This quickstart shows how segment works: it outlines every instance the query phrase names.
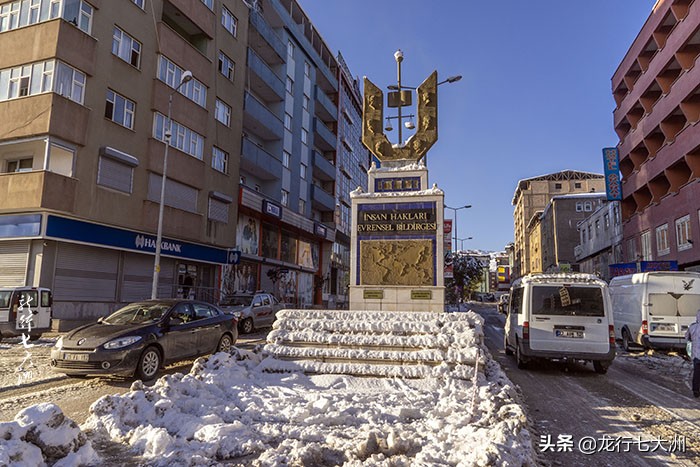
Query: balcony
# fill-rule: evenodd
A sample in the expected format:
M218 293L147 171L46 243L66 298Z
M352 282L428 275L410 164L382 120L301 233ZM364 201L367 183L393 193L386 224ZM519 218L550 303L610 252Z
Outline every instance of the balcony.
M316 151L313 151L313 173L314 177L324 181L330 181L335 180L336 176L336 166L322 155Z
M320 149L324 151L335 151L337 146L337 137L324 123L317 118L314 118L313 128L314 130L314 144Z
M47 209L70 213L74 213L78 179L73 178L48 171L32 171L28 172L8 173L0 174L0 197L3 210L22 210Z
M246 130L255 134L265 140L278 140L282 138L284 131L283 122L271 111L251 94L247 92L245 94L243 120L243 125Z
M249 36L249 44L262 59L268 63L275 64L279 64L284 63L287 52L285 46L279 37L265 20L259 12L251 9L249 19L250 23Z
M205 54L207 53L206 46L207 41L214 37L217 23L216 16L202 1L180 0L168 0L163 3L162 18L164 22L178 31L181 36Z
M240 167L242 169L256 174L256 176L263 180L277 180L281 178L282 170L282 164L279 160L249 139L245 137L242 140L242 145Z
M324 122L337 121L338 115L338 111L337 107L326 94L317 84L314 89L315 99L316 103L315 108L315 114L321 118Z
M259 96L267 102L278 102L284 100L285 94L285 86L283 82L261 58L250 48L247 49L247 63L250 80L250 86L255 92Z
M333 196L318 186L313 184L311 187L311 194L312 204L313 208L318 210L322 212L331 212L335 210L335 200Z

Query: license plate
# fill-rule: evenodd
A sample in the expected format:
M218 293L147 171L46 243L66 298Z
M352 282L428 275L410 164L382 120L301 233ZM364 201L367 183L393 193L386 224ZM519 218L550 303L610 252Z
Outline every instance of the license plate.
M653 323L652 325L653 331L668 331L675 332L675 325L671 324L657 323Z
M89 355L87 354L76 354L64 353L63 358L64 356L64 360L77 361L88 361L89 359Z
M555 333L557 337L570 338L583 338L585 334L581 331L559 330L556 330Z

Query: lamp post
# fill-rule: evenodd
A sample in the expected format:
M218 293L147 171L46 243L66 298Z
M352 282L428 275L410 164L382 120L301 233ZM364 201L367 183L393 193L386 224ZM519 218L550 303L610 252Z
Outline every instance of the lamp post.
M473 239L473 237L468 237L466 238L456 239L460 241L460 250L464 250L463 245L463 243L464 241Z
M453 216L454 222L454 250L458 249L457 248L457 211L463 209L471 208L473 206L471 205L466 205L459 207L452 207L445 205L445 209L450 209L454 211L454 218Z
M188 70L183 72L179 83L175 89L169 93L168 100L168 111L166 125L164 129L165 148L163 164L163 171L161 183L158 221L154 265L153 279L152 284L151 299L157 299L160 268L164 207L165 193L167 170L168 156L171 134L171 118L172 98L174 93L179 91L182 86L193 78L192 72Z

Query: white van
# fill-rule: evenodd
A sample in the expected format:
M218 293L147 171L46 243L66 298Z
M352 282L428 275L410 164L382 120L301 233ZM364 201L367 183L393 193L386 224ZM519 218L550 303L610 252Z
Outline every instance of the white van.
M645 348L685 348L685 333L690 323L694 322L697 312L700 308L700 273L685 271L659 271L639 273L615 277L610 281L610 291L612 302L616 338L622 341L623 348L628 351L631 344L641 345Z
M52 295L50 289L39 287L15 287L13 288L0 288L0 338L21 336L25 333L32 340L38 339L43 332L51 331L51 317Z
M608 287L606 282L591 274L568 273L564 274L532 274L518 279L512 284L504 334L504 345L506 354L515 356L519 368L524 368L529 361L535 359L546 359L556 361L569 361L592 362L596 373L606 373L615 356L614 332Z

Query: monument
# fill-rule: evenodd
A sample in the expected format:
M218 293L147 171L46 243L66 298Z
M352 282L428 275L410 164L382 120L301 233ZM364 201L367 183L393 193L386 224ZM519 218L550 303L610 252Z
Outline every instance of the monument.
M435 71L416 89L417 109L415 133L404 142L402 136L402 118L413 119L414 115L402 115L402 108L412 106L412 93L401 85L401 64L404 55L400 50L395 53L398 70L398 83L388 95L388 107L398 109L398 117L386 117L387 130L391 130L391 119L398 118L398 143L392 145L383 131L384 113L384 98L382 90L364 77L363 129L362 141L380 162L380 168L373 163L368 172L368 192L359 188L351 193L352 210L351 269L349 297L351 310L410 311L444 311L444 267L443 232L444 194L436 185L428 187L428 170L424 163L427 152L437 140L437 72ZM412 120L406 123L406 128L413 129Z

